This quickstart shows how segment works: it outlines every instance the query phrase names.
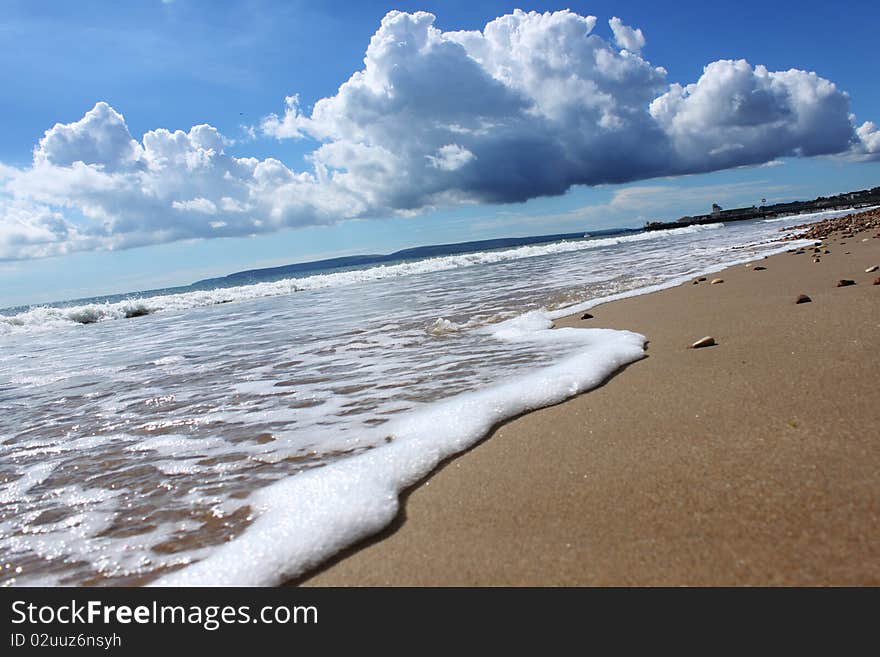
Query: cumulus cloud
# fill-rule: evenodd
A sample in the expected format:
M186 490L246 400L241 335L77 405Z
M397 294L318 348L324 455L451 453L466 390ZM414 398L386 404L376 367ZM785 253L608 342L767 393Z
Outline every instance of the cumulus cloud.
M669 138L677 165L688 171L705 171L761 162L780 156L809 156L845 152L857 141L849 115L849 98L831 82L811 73L798 70L771 73L763 66L752 67L746 60L723 60L709 64L698 81L685 87L674 83L669 91L650 103L650 113Z
M609 26L611 27L615 43L621 48L637 53L645 46L646 42L644 35L640 29L635 29L626 25L617 17L612 17L609 22Z
M302 138L304 134L300 131L304 124L305 119L300 110L298 93L285 98L285 112L283 118L279 118L276 114L271 114L262 120L261 125L262 132L266 135L280 139L289 138ZM255 136L255 132L251 133Z
M102 170L111 171L123 170L135 166L142 156L143 150L137 142L132 139L122 115L104 102L99 102L78 121L67 124L57 124L45 133L34 153L34 165L70 166L76 162L93 165Z
M857 128L857 134L860 141L858 148L858 153L876 158L880 158L880 128L873 122L867 121Z
M515 202L564 192L572 186L616 183L772 162L784 157L847 154L868 158L880 157L880 133L873 122L855 126L847 94L814 73L796 70L774 72L739 59L710 62L696 83L670 83L666 70L643 57L644 33L612 17L609 36L596 33L597 18L568 11L541 13L516 11L489 22L482 30L444 32L436 27L433 14L389 12L369 42L362 68L307 112L296 94L286 97L282 115L268 115L257 128L265 138L306 140L314 144L305 170L297 171L278 159L237 157L226 152L234 144L209 125L197 125L187 131L158 128L134 139L121 112L100 101L79 120L51 127L36 146L31 167L0 167L0 259L28 258L96 248L121 248L191 238L243 235L363 217L408 214L442 204Z

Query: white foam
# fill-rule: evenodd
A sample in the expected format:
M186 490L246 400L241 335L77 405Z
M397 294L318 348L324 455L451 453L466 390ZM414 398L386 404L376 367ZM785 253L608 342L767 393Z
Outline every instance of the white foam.
M795 225L799 225L809 223L819 220L843 216L857 212L862 212L874 210L880 207L880 206L872 206L861 208L848 208L840 210L830 210L811 213L795 214L791 214L764 220L764 223L778 223L785 222Z
M563 307L547 313L549 319L556 319L586 311L604 303L651 293L675 287L695 277L714 273L732 266L754 262L757 257L753 254L746 254L741 257L727 259L709 268L690 271L686 274L675 276L660 283L597 298L583 302ZM792 240L777 247L763 251L761 257L782 253L791 249L812 244L813 240Z
M190 456L194 455L207 456L212 448L225 446L226 442L219 438L194 438L178 434L166 434L152 438L142 439L124 449L128 451L154 451L162 455L176 457L183 455Z
M393 441L359 455L343 459L316 470L306 471L259 490L249 498L250 506L260 515L242 535L214 550L206 559L156 580L156 586L221 586L272 585L300 574L349 545L380 530L392 520L398 509L399 492L421 480L444 459L470 447L500 422L525 411L553 404L596 386L617 369L642 357L645 338L635 333L602 329L548 330L546 319L536 332L519 326L503 334L505 340L566 341L579 344L582 348L562 362L503 383L456 396L415 411L385 427Z
M170 355L151 361L151 364L159 366L173 365L182 363L186 360L184 356L178 355Z
M5 504L12 503L22 500L31 489L44 481L50 476L57 466L49 463L40 463L30 467L24 471L21 477L0 487L0 502Z
M426 332L432 335L442 335L450 333L454 333L460 331L462 327L460 324L451 321L444 318L439 318L426 327Z

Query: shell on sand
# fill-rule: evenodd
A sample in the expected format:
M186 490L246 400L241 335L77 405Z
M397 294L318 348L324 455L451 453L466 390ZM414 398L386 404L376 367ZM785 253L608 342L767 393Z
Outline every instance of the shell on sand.
M709 283L712 284L712 285L724 283L724 280L720 278L715 278L717 279L714 279Z
M717 345L715 339L711 336L706 336L693 343L690 348L695 349Z

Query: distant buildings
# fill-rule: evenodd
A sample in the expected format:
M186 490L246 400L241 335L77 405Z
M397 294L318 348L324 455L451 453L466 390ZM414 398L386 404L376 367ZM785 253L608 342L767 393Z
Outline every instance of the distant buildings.
M796 201L763 206L764 198L760 208L755 206L725 210L718 203L713 203L711 213L702 215L684 216L673 222L654 221L645 224L645 230L659 230L692 225L745 220L851 207L855 208L873 205L880 205L880 186L871 189L851 192L829 197L819 197L810 201Z

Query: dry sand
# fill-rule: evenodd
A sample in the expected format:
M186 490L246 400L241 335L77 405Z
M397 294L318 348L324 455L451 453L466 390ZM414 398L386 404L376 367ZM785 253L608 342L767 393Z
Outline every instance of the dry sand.
M737 266L708 277L725 279L723 284L699 283L602 305L591 311L595 319L566 318L560 325L630 329L645 334L650 340L646 358L625 368L597 390L506 423L472 450L450 461L404 498L404 512L390 529L342 554L301 583L312 585L880 585L880 287L865 269L880 262L880 239L862 240L875 232L825 242L832 252L814 264L811 254L781 254L756 263L767 270ZM719 345L693 351L686 347L707 334ZM841 277L856 280L854 287L835 287ZM799 293L811 296L812 303L794 304Z

